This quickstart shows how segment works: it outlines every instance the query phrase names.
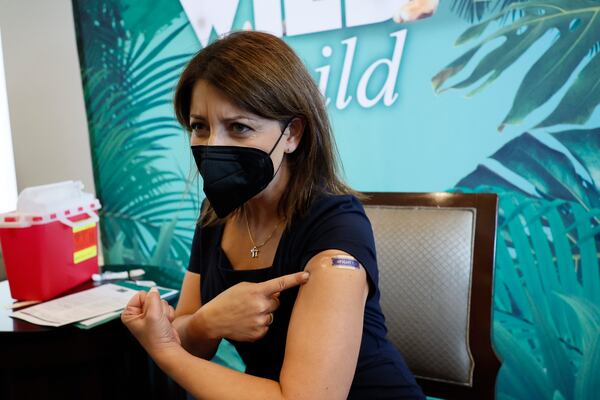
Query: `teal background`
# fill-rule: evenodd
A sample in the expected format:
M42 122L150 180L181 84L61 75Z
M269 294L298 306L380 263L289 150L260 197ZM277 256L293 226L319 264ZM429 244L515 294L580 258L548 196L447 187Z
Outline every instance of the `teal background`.
M600 2L593 0L563 0L475 2L443 0L435 16L401 26L392 21L286 38L318 81L317 68L331 64L330 81L325 95L331 99L329 109L345 177L354 188L365 191L494 191L500 196L494 303L494 345L504 364L498 377L497 398L504 399L595 399L600 391L600 225L600 56ZM189 257L189 248L202 194L184 132L175 123L171 103L172 91L183 65L201 47L178 1L160 0L150 10L135 0L73 1L97 189L103 205L101 228L107 262L155 265L174 282L180 281ZM391 56L395 40L388 35L403 28L408 31L395 89L400 96L393 105L363 109L354 99L347 108L338 111L334 104L345 50L342 40L357 37L356 53L348 87L353 97L362 72L375 60ZM252 20L252 1L241 0L232 29L240 29L245 21ZM230 346L222 346L216 361L242 369ZM470 59L462 57L471 47L501 32ZM385 71L378 70L368 88L374 94L385 80ZM475 94L470 92L492 75L496 80ZM459 59L465 62L462 71L449 70ZM461 35L473 36L469 43L456 45ZM324 46L332 47L332 56L326 59L321 52ZM480 77L462 85L462 81L481 71ZM538 30L540 34L531 44L525 41ZM445 71L445 79L434 78Z

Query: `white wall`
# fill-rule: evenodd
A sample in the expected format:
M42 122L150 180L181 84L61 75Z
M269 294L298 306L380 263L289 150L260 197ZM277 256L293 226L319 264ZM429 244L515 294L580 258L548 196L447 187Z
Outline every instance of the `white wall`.
M11 211L16 208L17 188L13 152L12 138L11 135L5 79L2 47L1 45L2 41L1 28L0 30L0 189L0 213Z
M25 187L65 180L81 180L88 192L95 192L94 187L87 125L76 43L71 0L0 0L0 22L12 136L16 168L17 183L19 191Z

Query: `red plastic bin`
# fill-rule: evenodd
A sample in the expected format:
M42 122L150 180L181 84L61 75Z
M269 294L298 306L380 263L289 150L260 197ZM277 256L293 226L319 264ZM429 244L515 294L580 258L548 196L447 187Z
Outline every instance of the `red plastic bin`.
M98 221L97 210L101 207L97 199L91 204L80 205L70 209L41 215L12 213L0 215L0 241L12 298L20 300L31 300L46 301L90 279L91 275L98 272Z

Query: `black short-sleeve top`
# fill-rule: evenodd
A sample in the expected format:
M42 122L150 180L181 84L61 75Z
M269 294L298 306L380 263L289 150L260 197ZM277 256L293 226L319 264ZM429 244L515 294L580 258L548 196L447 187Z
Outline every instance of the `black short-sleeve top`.
M422 399L423 395L399 352L386 339L385 320L379 304L378 273L374 240L370 223L359 200L352 195L321 195L315 199L306 215L296 217L282 235L271 267L251 270L234 270L220 246L224 225L205 227L197 226L193 240L190 262L188 271L201 274L201 300L204 305L225 290L240 282L260 282L303 270L310 259L321 251L332 249L341 250L355 257L366 270L369 287L369 293L365 307L362 339L357 368L350 392L349 398L357 399L390 398ZM246 364L246 373L278 381L283 361L288 327L298 288L292 288L282 292L280 296L280 306L274 314L274 321L267 333L262 339L251 343L230 340Z

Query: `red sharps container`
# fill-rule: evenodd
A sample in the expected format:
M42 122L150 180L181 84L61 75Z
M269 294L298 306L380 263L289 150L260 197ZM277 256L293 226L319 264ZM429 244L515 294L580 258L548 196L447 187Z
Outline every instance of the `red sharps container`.
M12 298L20 300L33 300L44 301L53 298L85 281L90 279L91 275L98 272L98 218L97 211L101 206L93 194L83 192L82 182L67 181L58 183L27 188L22 191L18 198L16 211L0 215L0 241Z

